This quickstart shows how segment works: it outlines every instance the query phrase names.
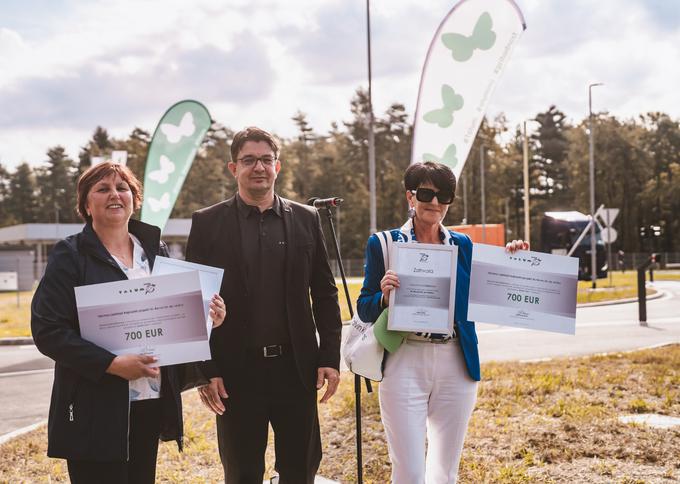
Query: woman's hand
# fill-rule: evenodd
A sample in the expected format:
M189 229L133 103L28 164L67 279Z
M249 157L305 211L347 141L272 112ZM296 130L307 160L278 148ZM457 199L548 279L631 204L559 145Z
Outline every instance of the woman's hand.
M528 242L521 240L514 240L511 242L507 243L505 248L507 252L514 253L518 251L519 250L529 250L529 242Z
M105 372L118 376L127 380L134 380L143 377L158 377L160 370L156 367L151 367L147 365L157 362L157 358L149 355L142 355L129 354L125 355L120 355L115 357Z
M219 294L214 294L211 301L209 305L209 315L212 320L213 324L213 328L219 327L223 323L226 316L226 308L225 304L223 300Z
M387 306L389 299L389 293L394 289L399 287L399 280L397 275L393 270L388 270L385 274L381 280L380 284L380 288L382 292L382 305Z

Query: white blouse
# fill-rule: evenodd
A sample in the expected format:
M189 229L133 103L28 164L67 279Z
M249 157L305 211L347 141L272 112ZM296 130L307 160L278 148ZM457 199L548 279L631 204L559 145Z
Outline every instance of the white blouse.
M128 267L120 260L112 254L112 256L119 266L124 272L128 279L135 279L149 276L151 272L148 259L140 242L134 235L130 234L130 237L134 244L133 255L133 262L132 267ZM132 401L160 398L161 378L160 374L156 377L142 377L138 379L129 381L129 400Z

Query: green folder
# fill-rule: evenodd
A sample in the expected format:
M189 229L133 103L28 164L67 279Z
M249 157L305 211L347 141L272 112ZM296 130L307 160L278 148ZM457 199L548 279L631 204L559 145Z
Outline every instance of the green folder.
M375 322L373 326L374 334L377 340L388 352L393 353L398 349L409 333L404 331L393 331L387 329L388 317L388 310L386 307L384 310Z

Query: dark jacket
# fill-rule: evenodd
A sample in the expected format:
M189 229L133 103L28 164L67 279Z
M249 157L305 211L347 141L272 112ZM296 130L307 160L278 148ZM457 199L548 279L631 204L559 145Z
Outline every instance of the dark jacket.
M281 198L286 242L286 310L292 349L300 377L309 390L315 390L317 367L339 368L341 328L340 313L337 298L337 289L329 264L319 215L313 208ZM249 294L246 287L236 198L232 198L194 213L186 251L188 261L224 268L224 275L220 293L226 303L226 317L223 325L212 330L210 342L212 361L205 363L204 370L206 378L222 376L228 392L239 386L245 358L246 331L250 320L250 308L254 305L267 303L267 294Z
M124 280L126 276L99 240L90 223L80 232L57 243L50 256L46 270L32 301L31 327L34 340L38 350L56 361L48 424L48 456L53 457L92 461L128 461L129 392L127 380L105 372L116 355L81 338L75 299L74 287L85 285ZM181 365L161 368L161 393L162 409L161 440L175 440L182 449ZM156 227L130 219L129 231L139 239L152 267L157 255L167 255L166 247L160 240L160 230Z
M465 361L469 376L477 382L481 379L477 336L475 328L475 323L467 320L472 252L473 244L469 237L464 234L448 230L447 238L444 242L458 247L458 255L456 275L455 312L454 318L456 330ZM374 322L383 310L380 303L382 296L380 282L385 273L385 269L381 245L377 234L372 234L368 240L365 258L365 276L360 295L357 302L357 312L362 321ZM411 235L402 229L393 229L389 231L392 236L392 240L396 242L408 242Z

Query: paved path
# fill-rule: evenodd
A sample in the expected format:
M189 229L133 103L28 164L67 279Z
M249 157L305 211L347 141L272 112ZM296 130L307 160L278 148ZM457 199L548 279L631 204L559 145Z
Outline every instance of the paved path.
M605 352L618 351L671 343L680 343L680 282L661 281L653 285L667 294L663 297L647 303L648 327L641 327L638 322L638 303L633 303L583 308L577 310L576 336L572 336L510 328L480 323L478 329L481 361L530 360L562 356L574 356ZM52 382L51 361L38 353L34 346L0 346L0 439L10 432L46 419Z
M0 346L0 441L4 435L11 432L45 420L47 416L53 376L52 370L53 362L39 353L33 344L24 346Z

